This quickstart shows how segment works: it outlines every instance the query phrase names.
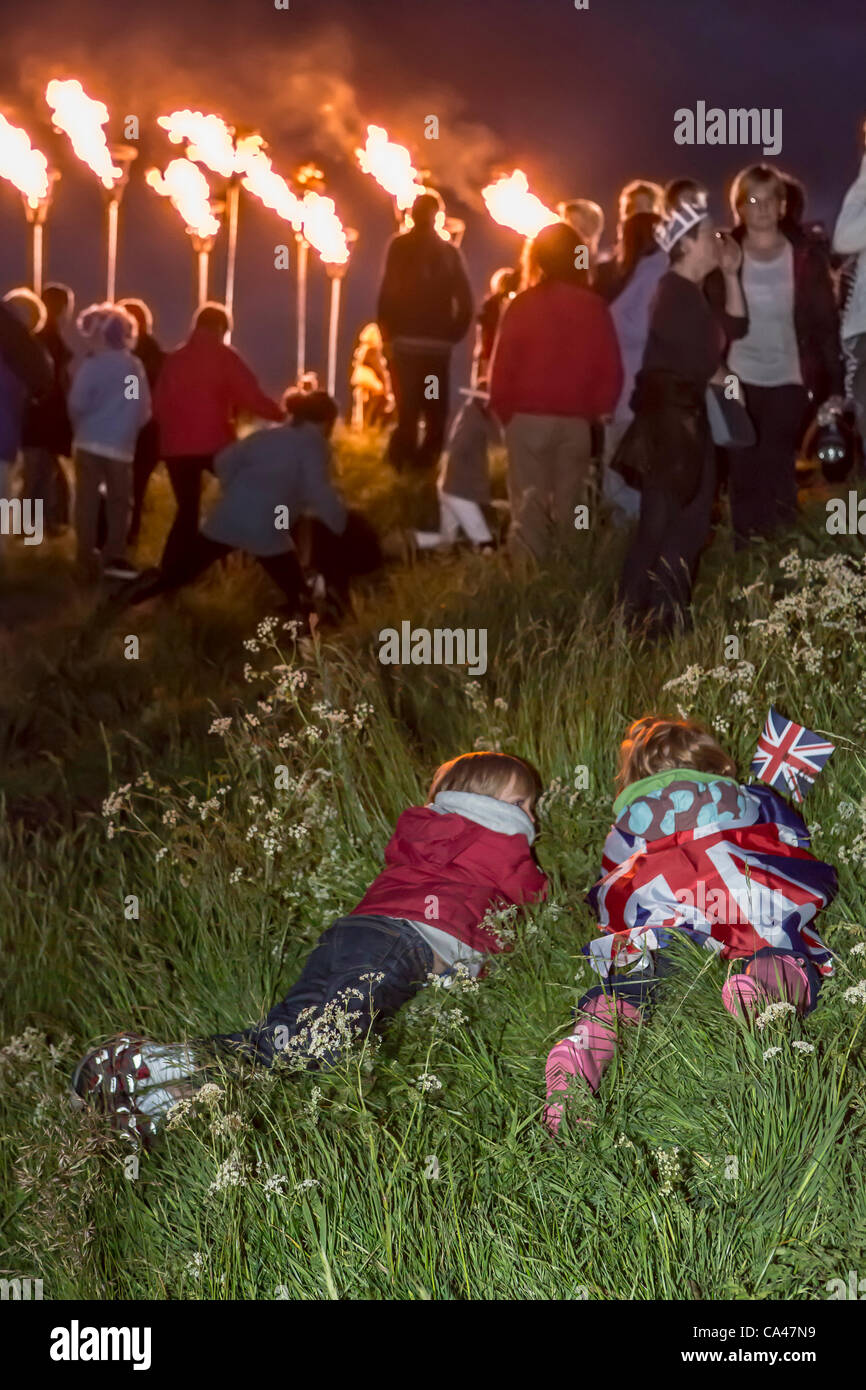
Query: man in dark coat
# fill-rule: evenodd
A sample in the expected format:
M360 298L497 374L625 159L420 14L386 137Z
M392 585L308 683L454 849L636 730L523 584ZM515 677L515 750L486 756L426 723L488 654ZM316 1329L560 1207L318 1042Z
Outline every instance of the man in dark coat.
M437 193L429 192L418 197L412 207L412 230L394 237L390 243L378 301L377 318L382 333L392 377L398 421L389 443L389 458L396 469L416 468L425 474L433 503L435 470L444 442L448 414L450 357L453 347L465 337L473 319L473 299L465 267L459 251L440 237L434 223L443 206ZM424 438L419 444L419 424L424 419Z

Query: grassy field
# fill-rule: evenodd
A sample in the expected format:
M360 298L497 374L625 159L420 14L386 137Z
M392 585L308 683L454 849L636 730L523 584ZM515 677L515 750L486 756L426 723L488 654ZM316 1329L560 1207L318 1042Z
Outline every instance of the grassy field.
M5 981L0 1022L0 1260L4 1276L42 1278L46 1298L391 1299L826 1299L828 1281L866 1270L863 1095L866 940L861 888L866 850L866 580L860 540L827 537L819 498L795 541L735 560L723 526L704 560L694 634L656 648L627 643L611 608L623 540L599 520L547 574L518 587L503 560L455 555L392 571L357 594L354 618L338 636L299 645L276 623L255 634L277 597L254 567L235 561L172 602L106 620L71 582L66 542L10 557L0 618L0 773L5 801L0 912ZM722 965L688 947L649 1025L634 1032L585 1113L595 1120L551 1140L541 1123L544 1060L588 982L579 949L595 931L583 894L595 878L610 814L616 747L628 720L649 710L694 712L713 724L745 769L771 701L839 744L808 805L818 853L839 865L841 890L820 929L840 959L815 1015L750 1036L721 1008ZM424 989L386 1036L328 1076L232 1078L183 1115L139 1166L93 1115L70 1109L67 1077L84 1046L125 1026L168 1040L245 1026L286 989L313 939L368 885L399 810L422 797L433 767L456 752L485 746L519 752L538 762L547 783L537 856L552 880L549 902L514 928L515 947L472 989ZM380 666L377 633L408 618L416 625L487 628L489 671L475 682L458 669ZM399 516L400 494L364 440L340 447L343 486L386 527ZM163 480L157 479L141 559L153 559L170 514ZM139 660L124 658L127 636L139 637ZM276 766L288 768L288 788L275 789Z

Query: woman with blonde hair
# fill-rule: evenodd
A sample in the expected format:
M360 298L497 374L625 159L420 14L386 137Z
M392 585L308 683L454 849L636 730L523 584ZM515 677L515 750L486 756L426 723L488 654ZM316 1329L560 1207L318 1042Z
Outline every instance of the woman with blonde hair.
M91 349L76 373L69 393L68 406L74 432L73 455L76 482L75 513L78 563L86 579L97 578L100 572L113 579L131 579L138 573L125 557L132 498L132 466L139 432L151 416L150 390L143 364L133 353L138 331L135 318L119 305L106 303L89 306L77 318L77 327ZM100 486L104 486L107 524L105 544L101 555L97 550Z
M765 537L796 520L797 494L795 467L798 447L812 413L831 397L840 397L844 387L838 314L828 262L820 247L792 222L786 222L786 187L784 177L770 165L758 164L742 169L733 182L730 199L736 223L733 235L742 250L740 277L748 319L748 331L729 350L727 366L743 386L743 399L756 433L755 445L733 451L729 457L729 490L735 546L742 549L753 536Z

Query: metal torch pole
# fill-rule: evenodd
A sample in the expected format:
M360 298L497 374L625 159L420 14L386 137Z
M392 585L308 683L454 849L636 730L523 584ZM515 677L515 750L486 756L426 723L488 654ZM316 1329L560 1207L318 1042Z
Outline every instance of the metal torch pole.
M41 297L43 285L43 224L34 220L32 227L32 287L35 294Z
M198 251L198 307L200 308L207 302L208 296L209 266L210 252L204 248Z
M119 207L129 176L131 163L138 157L138 151L134 146L122 145L111 146L111 156L114 163L120 166L121 172L112 188L107 190L108 206L108 232L106 298L108 302L115 303L118 239Z
M338 336L343 281L347 273L349 260L341 264L326 263L326 272L331 280L329 329L327 367L327 387L329 395L334 396L336 387ZM345 228L345 235L350 254L358 238L358 231L352 228Z
M46 195L38 199L34 207L25 195L24 200L25 216L31 228L31 284L35 293L41 297L44 281L44 228L55 185L60 176L59 172L53 169L48 170L48 187Z
M307 295L309 244L301 233L296 233L297 249L297 335L296 374L298 381L306 370Z
M197 271L197 286L198 308L207 302L208 296L210 256L215 242L215 235L202 236L191 229L188 229L196 259Z
M228 237L226 264L225 305L231 322L233 312L237 248L240 186L236 176L232 176L229 182L226 194ZM231 342L231 328L225 341Z
M114 303L116 296L116 277L119 207L119 199L112 194L108 203L108 236L106 300L110 303Z
M339 317L340 311L342 278L334 274L331 279L329 334L327 369L327 389L330 396L334 397L336 385L336 363Z

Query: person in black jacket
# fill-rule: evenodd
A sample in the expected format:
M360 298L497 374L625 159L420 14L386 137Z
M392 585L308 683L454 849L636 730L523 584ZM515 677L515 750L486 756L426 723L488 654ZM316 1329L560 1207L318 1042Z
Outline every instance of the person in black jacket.
M7 302L10 296L6 296L6 301L0 301L0 358L3 362L25 386L30 396L38 397L50 390L51 378L50 364L46 358L46 354L18 315L9 308Z
M418 197L412 207L412 229L391 239L378 300L377 316L389 363L397 410L397 424L389 442L388 455L396 470L415 468L425 473L432 506L436 504L434 474L443 447L448 414L450 357L453 347L465 337L473 318L473 297L460 251L440 238L434 222L443 205L437 193L429 192ZM424 422L423 438L419 443L419 425Z
M73 315L75 301L73 291L64 284L54 283L46 286L42 295L47 317L44 325L34 336L48 354L52 371L52 382L48 391L37 400L32 400L26 410L22 428L23 496L33 499L42 499L45 525L48 534L59 535L69 524L69 484L60 459L71 457L72 432L67 405L67 396L70 384L70 365L73 355L64 337L63 329Z
M786 218L786 190L784 178L769 165L748 166L734 179L730 203L738 223L732 233L743 253L740 275L749 323L748 332L731 347L727 366L743 386L742 396L756 433L755 445L728 454L729 491L735 548L743 548L753 536L766 536L795 521L797 508L796 453L811 415L830 397L841 397L844 381L839 330L839 316L826 252L790 217ZM707 288L718 302L719 282Z
M34 335L45 325L45 305L30 289L20 288L9 292L0 303L0 500L7 501L12 495L12 472L20 449L24 417L28 402L50 390L52 379L51 365L47 354ZM5 525L0 531L0 556L4 547Z
M670 269L659 281L651 311L648 337L631 404L635 415L611 464L642 492L638 527L624 563L619 592L626 619L634 626L646 625L649 635L660 636L687 625L692 585L700 554L708 538L716 480L715 459L706 405L707 386L720 374L726 344L747 331L738 273L741 252L730 237L719 238L709 217L705 192L691 181L678 180L666 189L665 213L655 232L656 241L669 256ZM722 273L725 296L724 307L716 312L704 292L704 281L716 267Z
M144 500L149 480L159 461L160 448L158 428L155 418L151 418L139 432L133 464L133 484L132 507L128 542L132 547L138 539ZM119 304L137 321L139 332L134 352L144 367L152 396L166 354L153 336L153 318L151 310L143 300L136 298L124 298Z

